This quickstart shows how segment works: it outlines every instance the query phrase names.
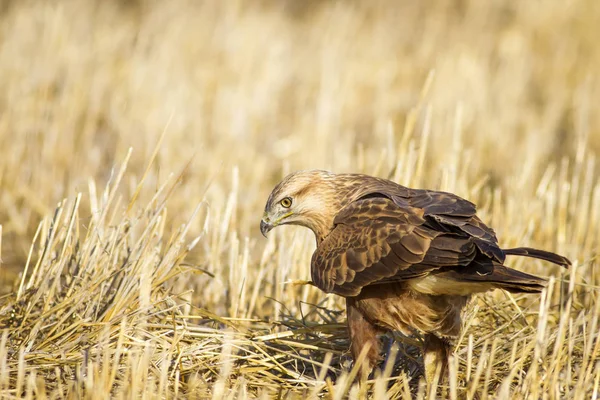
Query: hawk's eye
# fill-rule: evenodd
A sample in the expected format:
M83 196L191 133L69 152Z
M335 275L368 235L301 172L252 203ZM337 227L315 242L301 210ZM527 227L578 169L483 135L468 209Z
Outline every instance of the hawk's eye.
M292 203L292 199L288 197L286 197L280 201L280 203L284 208L288 208L291 207Z

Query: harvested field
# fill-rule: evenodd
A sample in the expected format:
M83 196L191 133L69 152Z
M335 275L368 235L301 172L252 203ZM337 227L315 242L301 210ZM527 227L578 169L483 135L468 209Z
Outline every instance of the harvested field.
M600 151L600 24L600 2L589 0L523 2L458 0L396 2L391 0L319 1L270 0L194 1L9 0L0 3L0 326L0 392L2 398L200 398L301 398L597 399L600 392L600 193L598 155ZM258 228L264 205L273 186L289 171L314 168L369 173L406 185L454 192L478 204L479 216L495 229L503 247L528 246L562 253L574 262L569 270L533 259L510 258L507 265L551 279L543 295L514 295L496 290L471 301L448 381L428 394L421 377L421 362L416 338L404 338L392 347L384 368L363 386L353 383L357 372L349 355L343 300L306 284L314 240L308 229L283 227L263 238Z

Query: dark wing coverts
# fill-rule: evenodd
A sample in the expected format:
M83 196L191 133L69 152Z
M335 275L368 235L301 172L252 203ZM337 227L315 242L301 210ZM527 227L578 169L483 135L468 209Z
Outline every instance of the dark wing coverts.
M409 189L409 193L398 195L374 191L343 208L334 220L334 228L318 247L313 255L311 272L313 281L323 291L344 296L357 296L363 287L371 284L405 280L427 275L431 271L446 267L466 266L482 256L481 274L491 273L492 260L500 263L504 262L504 255L497 245L497 240L492 230L483 224L475 215L475 205L449 193Z

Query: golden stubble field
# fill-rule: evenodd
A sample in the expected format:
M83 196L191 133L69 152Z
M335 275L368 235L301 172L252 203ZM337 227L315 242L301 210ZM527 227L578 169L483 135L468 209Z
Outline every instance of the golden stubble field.
M600 374L600 278L597 257L600 235L600 191L597 155L600 151L600 51L596 43L600 33L600 3L592 0L518 2L454 0L413 2L379 1L47 1L2 1L0 8L0 163L1 282L0 390L3 398L157 398L363 398L508 398L589 399L598 397ZM257 229L264 203L273 185L289 171L312 168L371 173L411 186L452 191L477 203L483 220L495 228L503 246L527 245L560 252L575 261L569 272L536 260L512 259L509 265L553 279L543 296L511 295L498 291L477 297L470 306L448 383L430 394L418 382L420 360L411 340L394 349L400 356L365 386L353 385L342 301L296 281L308 279L313 234L300 228L277 229L265 240Z

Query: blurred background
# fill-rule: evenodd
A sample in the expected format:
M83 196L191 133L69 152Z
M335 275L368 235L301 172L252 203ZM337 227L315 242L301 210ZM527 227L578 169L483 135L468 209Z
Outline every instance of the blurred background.
M140 197L147 200L171 174L181 175L181 184L169 201L169 224L177 226L187 219L198 202L206 200L201 216L191 229L191 235L206 234L190 259L215 276L181 280L180 287L196 289L195 302L219 311L232 273L242 263L250 276L266 278L265 295L273 293L269 285L290 278L306 280L312 240L309 232L288 228L267 241L260 236L258 225L268 193L283 175L296 169L323 168L339 172L364 172L390 178L407 185L453 191L478 203L484 220L495 227L503 245L541 245L585 260L595 255L600 205L595 156L600 149L600 75L600 2L592 0L547 1L453 0L431 1L294 1L142 1L6 1L0 2L0 220L2 227L2 291L8 292L23 267L39 221L52 213L59 201L88 191L92 179L100 189L111 179L113 167L123 161L129 148L134 148L122 191L125 197L133 193L163 132L164 137ZM294 265L292 273L270 272L269 262L278 257L280 265ZM90 207L84 195L82 211Z

